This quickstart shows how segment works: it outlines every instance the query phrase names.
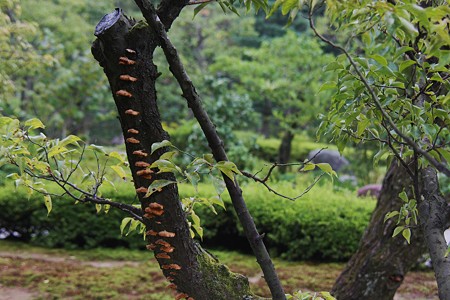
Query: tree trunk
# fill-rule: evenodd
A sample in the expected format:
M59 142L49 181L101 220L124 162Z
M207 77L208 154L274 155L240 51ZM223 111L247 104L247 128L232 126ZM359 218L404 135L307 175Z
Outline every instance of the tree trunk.
M418 208L421 225L425 235L425 241L429 251L438 286L439 294L439 298L443 300L450 300L450 257L445 255L447 248L447 244L444 235L444 231L447 227L450 219L450 209L444 197L440 194L437 174L434 168L429 167L421 171L421 179L422 185L421 189L423 198L419 202Z
M294 138L294 135L290 130L286 131L282 138L282 140L280 145L279 152L278 163L283 164L285 164L289 162L290 158L292 142ZM287 172L286 171L287 167L281 167L280 170L283 173Z
M396 226L396 219L392 218L384 222L385 213L395 210L399 210L403 203L398 195L404 188L410 198L412 195L412 181L405 169L394 161L390 167L384 179L382 189L377 204L367 228L360 243L359 249L352 257L344 270L335 282L331 292L337 299L352 300L360 299L369 300L389 300L393 298L396 291L403 281L406 274L426 250L423 240L423 233L419 230L413 230L410 246L401 235L392 238L393 231Z
M126 143L126 149L135 186L142 208L146 213L144 220L147 229L148 249L152 250L166 278L172 283L171 287L179 292L177 299L241 299L250 294L248 281L244 276L232 273L223 265L201 248L190 236L188 225L179 199L177 185L169 185L145 199L146 188L156 179L175 180L173 173L156 174L145 168L167 150L161 149L150 156L152 144L168 138L168 134L163 130L156 101L155 80L159 75L153 62L153 53L157 44L157 38L145 23L138 23L124 16L119 8L113 13L106 15L96 27L97 40L93 42L92 53L103 68L110 84Z

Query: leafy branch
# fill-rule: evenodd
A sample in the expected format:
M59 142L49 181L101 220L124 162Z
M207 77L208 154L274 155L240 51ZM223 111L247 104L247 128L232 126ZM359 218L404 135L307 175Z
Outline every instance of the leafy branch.
M308 18L310 27L316 36L324 42L334 48L340 51L345 55L355 71L357 75L366 88L375 105L382 115L384 119L393 131L407 144L417 153L421 155L432 165L439 171L450 177L450 168L445 164L439 162L427 151L423 149L412 139L400 130L383 107L380 100L372 87L369 83L367 79L361 71L355 61L347 50L331 41L318 32L317 28L315 26L313 18L314 4L315 1L311 0L308 7ZM387 130L388 134L391 131Z

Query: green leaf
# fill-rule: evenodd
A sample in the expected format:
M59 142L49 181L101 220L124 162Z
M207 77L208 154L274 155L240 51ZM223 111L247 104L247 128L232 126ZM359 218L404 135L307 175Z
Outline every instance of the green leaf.
M243 174L238 170L238 169L236 165L232 162L228 161L220 161L214 166L218 169L228 177L232 180L234 180L234 173L241 175Z
M121 166L115 165L110 167L112 168L110 169L113 169L119 176L121 178L124 180L127 178L127 174Z
M27 127L30 127L30 129L45 128L45 126L40 120L36 118L33 118L28 120L23 124Z
M415 64L417 63L413 60L405 60L407 61L403 61L399 66L399 71L401 72L410 66L414 65Z
M408 228L407 228L403 230L402 233L403 237L407 240L408 244L410 244L411 232L412 231Z
M405 226L397 226L394 230L392 237L394 237L399 234L399 233L403 231L404 227Z
M194 9L194 13L193 18L194 19L197 14L206 6L211 2L205 2L207 3L203 3L199 5Z
M0 117L0 128L4 127L4 126L9 124L14 121L14 119L7 117Z
M59 146L61 145L57 145L49 149L48 153L48 157L50 158L56 156L56 155L64 153L68 151L68 149L64 147Z
M97 214L99 214L100 213L102 209L102 205L100 204L95 204Z
M225 183L222 178L217 177L211 174L211 179L218 195L220 196L224 191L225 189Z
M177 153L178 155L178 151L168 151L170 152L166 152L161 155L159 159L164 160L171 160Z
M212 154L204 154L203 157L203 159L207 161L210 164L214 164L214 159Z
M171 184L175 184L178 182L174 181L161 179L162 180L157 180L153 181L151 185L148 187L148 191L144 197L145 198L150 197L153 193L157 192L162 191L162 188Z
M120 230L122 235L123 235L125 227L134 219L130 217L127 217L123 219L120 226Z
M52 200L50 195L49 194L45 194L44 197L44 203L47 209L48 213L48 215L49 215L52 209Z
M105 154L109 157L114 158L118 160L122 163L126 162L125 161L124 157L120 154L119 153L114 151L115 152L111 152L107 154Z
M407 203L408 201L408 197L405 191L404 190L399 194L399 197L402 201L403 199L403 202Z
M307 162L301 170L302 171L307 171L314 170L316 167L317 166L313 163L308 162L308 164Z
M171 142L167 140L163 140L162 142L152 144L151 149L151 154L152 154L157 150L164 147L169 147L173 146Z
M319 163L315 165L318 167L324 172L330 175L330 176L334 176L333 175L337 177L337 175L335 171L334 171L329 163Z
M94 144L92 144L88 146L87 149L91 150L97 153L103 154L107 154L106 153L103 147L102 146L98 146Z
M393 217L398 215L399 213L399 211L392 211L388 213L387 212L384 219L384 223L385 222L389 219Z
M320 296L324 298L324 300L335 300L337 299L333 297L330 293L331 292L326 292L322 291L321 293L320 291Z
M378 63L381 65L386 67L388 64L387 60L383 56L376 54L368 56L373 59Z
M189 181L194 187L195 191L198 193L198 182L200 181L200 177L198 173L194 172L187 172L185 171L184 173L186 177Z
M63 147L69 145L74 145L78 146L77 142L82 140L77 136L73 135L69 135L61 141L58 145L61 147Z

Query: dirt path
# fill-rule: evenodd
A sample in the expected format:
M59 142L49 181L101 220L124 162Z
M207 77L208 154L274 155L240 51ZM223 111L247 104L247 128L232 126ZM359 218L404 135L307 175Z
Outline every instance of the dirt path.
M63 263L73 263L101 268L110 268L126 266L136 266L140 263L133 261L79 261L76 257L72 256L52 256L44 254L34 253L24 253L4 252L0 251L0 257L7 258L30 259L44 261L48 262Z
M1 285L0 286L0 300L30 300L34 298L35 294L25 289L16 287L5 287Z

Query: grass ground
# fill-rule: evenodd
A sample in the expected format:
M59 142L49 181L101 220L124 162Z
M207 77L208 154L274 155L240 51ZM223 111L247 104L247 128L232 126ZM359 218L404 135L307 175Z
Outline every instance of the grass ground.
M24 289L29 292L32 299L143 299L160 300L173 299L172 293L165 288L168 283L162 275L156 262L147 251L115 249L76 250L49 249L34 247L25 244L0 241L0 300L1 298L1 289L7 287L21 287L16 291L23 293ZM301 289L314 291L325 291L330 289L344 264L336 263L289 262L275 259L275 264L287 293ZM253 289L257 294L268 296L268 291L255 260L252 256L226 251L211 251L234 271L244 274L249 277ZM436 285L432 272L410 272L398 293L397 299L436 299Z

